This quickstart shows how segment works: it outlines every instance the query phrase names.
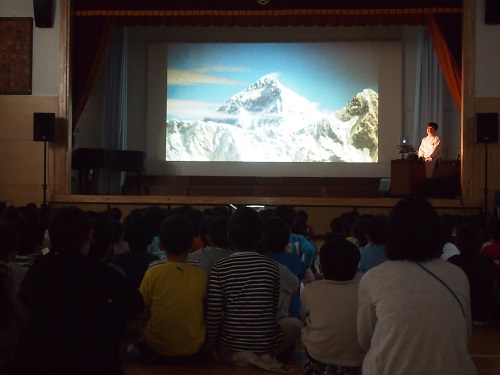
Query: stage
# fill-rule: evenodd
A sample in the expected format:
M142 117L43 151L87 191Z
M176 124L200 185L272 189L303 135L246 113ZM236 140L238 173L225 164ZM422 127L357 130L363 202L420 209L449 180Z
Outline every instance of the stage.
M132 210L152 205L159 205L168 209L186 205L190 205L202 210L216 206L223 206L258 205L272 208L278 205L285 204L294 206L298 210L305 210L309 216L309 221L319 236L328 233L331 219L347 211L355 210L362 214L377 214L381 213L388 214L390 210L401 198L345 198L303 197L229 196L182 196L106 195L55 195L50 202L50 206L54 208L69 205L75 205L85 210L104 211L111 208L118 207L123 213L123 217L127 216ZM440 214L448 213L456 215L476 215L482 213L483 201L463 201L459 199L428 199Z

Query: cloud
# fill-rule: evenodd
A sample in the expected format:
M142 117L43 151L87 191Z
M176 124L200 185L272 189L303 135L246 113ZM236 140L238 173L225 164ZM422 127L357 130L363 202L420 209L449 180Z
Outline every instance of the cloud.
M246 82L236 80L225 77L210 74L206 74L197 70L190 70L168 69L167 72L167 81L169 85L187 85L206 84L229 85L237 85L246 84Z
M196 120L201 119L205 117L217 108L220 107L220 103L212 103L200 101L191 100L187 100L173 99L167 98L167 110L170 117L174 118L178 118L186 120Z
M236 66L228 66L218 65L216 66L207 66L194 69L194 71L201 72L227 72L236 73L247 72L250 70L247 68Z

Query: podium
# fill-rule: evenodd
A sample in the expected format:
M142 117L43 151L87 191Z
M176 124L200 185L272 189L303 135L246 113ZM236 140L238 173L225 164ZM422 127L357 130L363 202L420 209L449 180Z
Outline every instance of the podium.
M390 194L394 196L415 195L420 195L425 193L426 185L425 162L418 160L399 159L391 161L391 179Z

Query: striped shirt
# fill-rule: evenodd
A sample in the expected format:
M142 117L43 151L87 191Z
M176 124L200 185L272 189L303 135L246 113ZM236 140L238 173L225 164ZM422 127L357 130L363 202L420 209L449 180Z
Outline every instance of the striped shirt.
M250 351L256 353L268 353L278 346L282 339L283 334L276 318L280 292L280 279L278 266L276 262L264 256L254 252L237 252L230 256L220 260L213 265L208 285L206 317L207 337L207 343L210 348L214 349L220 346L236 351Z

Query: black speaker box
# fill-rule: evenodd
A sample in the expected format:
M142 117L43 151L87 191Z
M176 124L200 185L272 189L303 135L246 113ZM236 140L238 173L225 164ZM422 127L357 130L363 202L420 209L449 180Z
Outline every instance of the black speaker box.
M54 0L33 0L34 14L35 22L35 26L41 28L52 28L53 26L55 5Z
M493 25L497 25L500 24L500 2L497 0L485 0L485 24Z
M498 143L498 113L476 113L476 143Z
M34 113L33 118L33 141L44 141L51 142L55 141L55 113Z

